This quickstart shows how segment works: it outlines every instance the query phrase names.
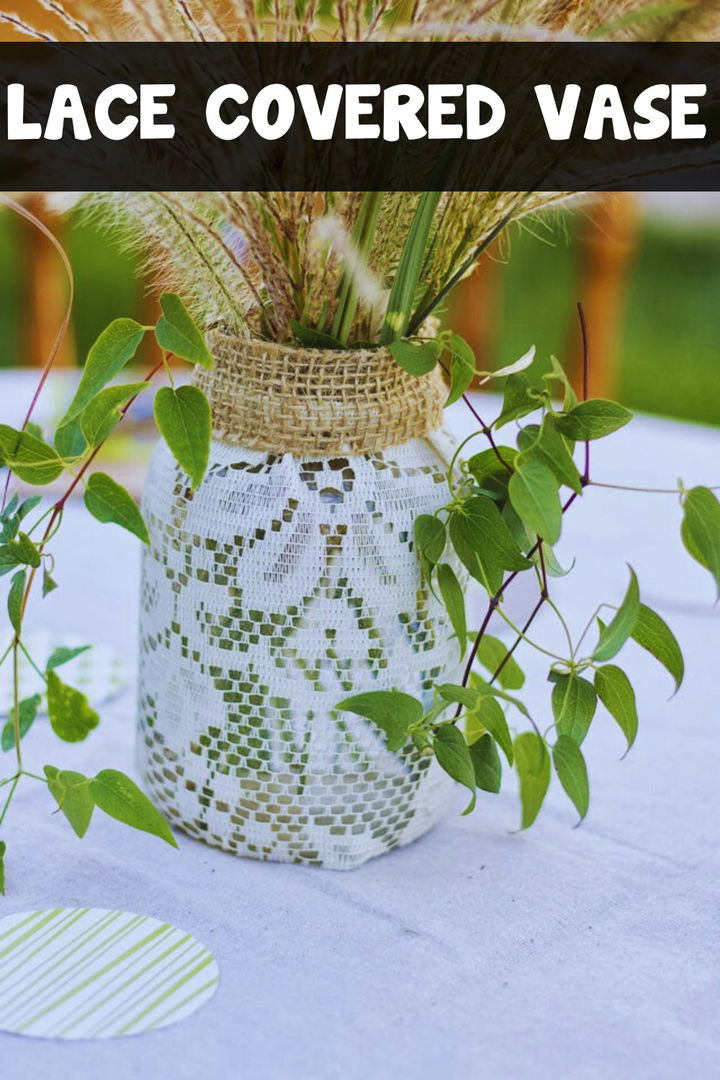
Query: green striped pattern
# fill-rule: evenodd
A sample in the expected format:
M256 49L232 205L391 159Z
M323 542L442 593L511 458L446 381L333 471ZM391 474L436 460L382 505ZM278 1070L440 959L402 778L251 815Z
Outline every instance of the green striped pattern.
M193 936L161 921L128 912L85 908L58 908L13 914L0 920L0 1030L29 1036L68 1039L94 1039L141 1033L171 1024L192 1013L213 995L220 980L215 957Z

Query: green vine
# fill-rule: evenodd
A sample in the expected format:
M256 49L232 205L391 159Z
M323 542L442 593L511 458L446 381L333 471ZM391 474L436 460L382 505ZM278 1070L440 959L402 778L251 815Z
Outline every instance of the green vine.
M6 609L12 637L0 657L0 667L9 661L12 669L13 704L0 736L0 750L16 754L13 774L0 781L0 828L4 825L18 787L25 779L43 784L78 836L84 836L96 808L129 826L155 835L177 847L170 825L131 779L115 769L103 769L93 778L45 764L42 776L28 771L23 766L22 741L35 722L44 698L52 732L64 742L82 742L98 725L99 717L82 692L63 681L57 670L89 647L55 649L43 668L32 658L25 642L26 612L38 584L43 598L57 587L52 544L60 528L68 499L81 485L87 511L100 522L119 525L147 544L149 536L140 510L130 493L106 472L90 470L97 456L138 397L149 390L156 375L164 369L172 385L159 388L153 401L156 426L194 488L202 482L208 464L211 434L210 406L204 394L194 386L175 387L168 364L170 356L208 368L213 362L202 335L178 296L167 292L160 297L161 314L155 326L144 326L128 318L115 319L100 335L89 352L76 393L49 442L31 418L40 392L36 392L22 428L0 424L0 466L8 469L0 516L0 576L11 575ZM133 358L146 335L152 331L164 357L141 382L117 384L113 381ZM19 661L21 653L43 681L43 693L20 698ZM43 493L26 497L12 491L13 482L42 489L55 484L63 474L69 479L63 493L53 500ZM5 841L0 839L0 893L5 891ZM44 383L47 370L41 376L39 390Z
M580 402L556 359L538 390L524 373L535 357L532 351L510 368L494 374L507 376L500 414L488 425L465 393L478 373L469 346L454 334L443 334L434 342L397 341L389 346L397 362L407 371L421 376L440 363L450 375L450 402L464 397L478 427L458 448L447 474L449 501L434 515L420 515L414 522L415 546L424 578L445 607L465 664L461 683L435 685L432 704L396 690L372 691L344 699L337 707L370 719L383 731L389 749L400 749L410 739L421 753L434 754L440 766L471 793L465 814L475 807L477 790L498 793L502 782L502 758L518 772L522 830L533 824L542 806L553 772L582 820L590 807L588 773L582 746L600 703L617 723L630 750L637 736L638 714L634 689L626 672L613 661L631 640L646 650L670 673L677 691L684 679L684 660L677 640L661 616L642 603L637 576L630 567L628 588L619 606L601 604L576 640L551 592L550 578L565 574L554 553L566 512L594 486L634 492L673 493L679 498L681 539L690 556L712 574L720 594L720 503L710 487L638 488L595 481L590 472L590 444L615 432L633 419L629 410L612 401L588 398L587 328L578 304L584 343L583 396ZM535 702L517 697L526 680L515 656L521 645L535 650L549 661L551 724L542 732ZM537 600L523 626L517 626L505 610L507 592L519 576L528 574L537 580ZM555 653L529 633L542 607L547 606L561 626L566 654ZM467 632L465 575L480 583L487 595L486 609L476 633ZM494 617L503 620L514 634L510 646L487 632ZM498 443L498 432L512 422L517 424L516 446ZM462 452L474 439L484 439L488 446L458 464ZM606 622L599 617L604 608L610 612ZM563 398L558 405L554 395L558 387ZM594 627L594 643L584 645Z

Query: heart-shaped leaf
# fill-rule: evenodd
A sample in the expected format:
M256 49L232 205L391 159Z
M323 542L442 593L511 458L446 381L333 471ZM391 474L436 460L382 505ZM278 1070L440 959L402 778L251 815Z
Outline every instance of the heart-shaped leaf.
M587 770L583 755L577 743L567 735L560 735L553 749L553 761L556 773L563 788L578 812L582 821L587 813L589 805L589 788Z
M551 697L553 714L558 733L570 736L579 746L586 736L596 710L597 696L593 684L580 676L571 673L556 675Z
M407 740L410 726L416 724L422 719L424 712L422 703L411 695L398 691L371 691L344 699L337 705L338 709L354 713L372 721L385 733L388 750L393 751L401 750Z
M124 774L116 770L106 769L97 774L89 783L89 791L94 802L103 812L131 827L159 837L172 846L177 848L177 842L167 821L132 780Z
M163 387L156 393L154 404L154 416L159 430L180 467L187 473L193 487L197 488L204 478L209 460L212 426L210 405L201 390L193 386L183 386L177 389Z
M631 636L637 620L640 608L640 598L638 582L634 570L630 567L630 582L623 601L608 625L602 627L597 645L593 653L592 658L597 661L607 661L616 655Z
M170 292L161 294L160 303L162 314L155 328L155 337L161 349L189 362L208 369L214 366L213 358L208 348L202 333L195 323L179 296Z
M545 743L541 736L535 732L524 732L517 736L514 743L515 766L518 773L522 813L520 829L524 830L533 824L542 806L550 781L550 757Z
M124 528L136 536L146 545L150 541L145 522L139 508L128 491L107 474L96 472L91 475L88 481L84 499L85 506L95 519L102 523L114 523Z
M433 740L433 749L438 762L445 772L468 789L472 793L470 802L464 811L463 815L470 813L474 808L476 800L476 791L475 770L467 743L461 731L453 723L446 723L439 727Z
M594 678L594 683L598 698L617 723L626 737L628 751L635 741L638 727L638 717L634 690L625 672L616 665L607 664L597 669Z
M554 474L546 465L531 459L517 468L510 480L508 490L511 504L523 523L530 531L543 539L550 545L555 544L559 538L561 530L562 513L557 480Z
M47 672L47 699L49 719L53 730L60 739L67 742L76 742L84 740L98 725L99 719L97 712L90 707L86 696L76 689L64 683L53 669Z

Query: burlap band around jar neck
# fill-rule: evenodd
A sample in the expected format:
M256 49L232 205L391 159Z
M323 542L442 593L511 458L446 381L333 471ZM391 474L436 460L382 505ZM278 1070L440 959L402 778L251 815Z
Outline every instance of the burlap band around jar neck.
M197 369L193 380L211 399L214 437L231 444L276 453L308 454L361 453L378 450L424 436L440 427L447 390L439 368L424 376L412 376L399 367L387 349L322 350L240 339L216 330L209 332L206 339L216 362L212 370Z

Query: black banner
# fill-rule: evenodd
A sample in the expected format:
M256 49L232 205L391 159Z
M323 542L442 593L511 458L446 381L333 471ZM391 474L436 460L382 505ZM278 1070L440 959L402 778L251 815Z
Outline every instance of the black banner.
M188 43L36 44L0 44L0 187L5 191L88 190L714 190L720 188L720 44L491 43L313 44Z

